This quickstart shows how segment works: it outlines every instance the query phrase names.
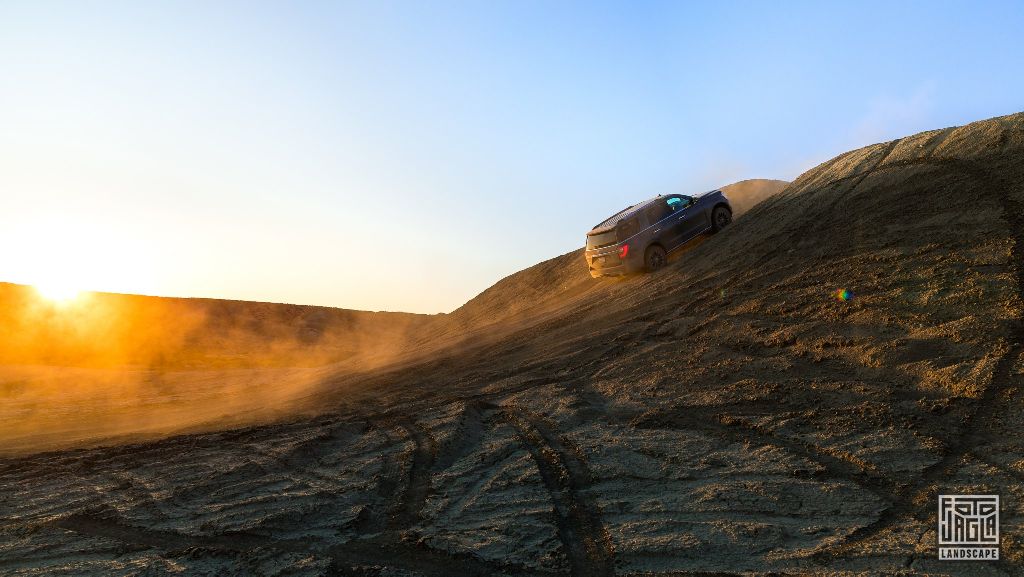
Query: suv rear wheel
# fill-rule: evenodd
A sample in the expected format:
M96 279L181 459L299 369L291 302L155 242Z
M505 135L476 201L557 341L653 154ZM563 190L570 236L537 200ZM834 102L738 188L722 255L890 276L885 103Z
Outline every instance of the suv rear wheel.
M645 252L645 267L648 272L653 272L665 266L667 262L667 255L665 250L662 246L654 245L647 248Z
M717 232L729 225L731 222L731 211L724 206L718 206L713 210L712 217L712 231Z

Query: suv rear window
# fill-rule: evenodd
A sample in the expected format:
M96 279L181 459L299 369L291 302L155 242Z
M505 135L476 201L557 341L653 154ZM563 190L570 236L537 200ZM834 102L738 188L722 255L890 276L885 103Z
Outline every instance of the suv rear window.
M614 229L597 234L587 236L587 248L589 249L607 246L620 242L634 235L638 232L640 227L637 218L634 216L619 222Z
M616 230L613 229L602 233L587 236L587 249L598 248L614 244L618 241Z

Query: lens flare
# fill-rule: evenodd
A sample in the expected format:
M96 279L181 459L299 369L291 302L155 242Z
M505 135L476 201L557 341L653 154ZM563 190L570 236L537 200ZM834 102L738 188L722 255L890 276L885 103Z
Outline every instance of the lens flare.
M841 288L836 290L832 295L838 300L844 302L850 301L853 297L853 293L845 288Z

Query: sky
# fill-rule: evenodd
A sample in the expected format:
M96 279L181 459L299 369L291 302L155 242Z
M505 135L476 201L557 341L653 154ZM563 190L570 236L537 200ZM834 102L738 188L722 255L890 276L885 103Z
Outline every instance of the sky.
M846 150L918 132L1024 111L1024 2L565 2L561 1L387 2L141 2L0 0L0 281L139 294L224 298L426 313L450 312L504 276L582 246L589 227L637 200L663 193L704 191L747 178L795 179L800 173Z

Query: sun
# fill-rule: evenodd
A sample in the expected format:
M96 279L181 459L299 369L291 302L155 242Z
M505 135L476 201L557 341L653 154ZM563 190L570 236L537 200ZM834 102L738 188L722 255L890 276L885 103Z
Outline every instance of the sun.
M48 283L35 284L34 286L39 295L45 299L55 304L64 304L72 302L78 297L81 292L79 288L65 283L52 282Z

